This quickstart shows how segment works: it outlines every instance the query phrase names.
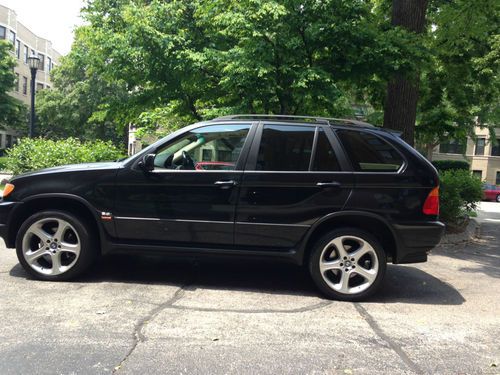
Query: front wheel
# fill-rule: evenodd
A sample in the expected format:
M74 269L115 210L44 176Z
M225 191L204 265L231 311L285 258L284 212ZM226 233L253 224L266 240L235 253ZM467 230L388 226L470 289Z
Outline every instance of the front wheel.
M496 201L499 202L500 202L500 194L496 196Z
M309 259L309 270L316 285L327 297L338 300L353 301L361 300L371 295L379 288L386 271L386 256L379 242L370 234L364 231L353 228L341 228L328 233L316 242Z
M88 269L97 256L98 252L97 241L91 227L84 221L70 213L59 211L42 211L31 216L22 224L16 239L16 250L18 259L25 270L31 275L40 280L66 280L76 277Z

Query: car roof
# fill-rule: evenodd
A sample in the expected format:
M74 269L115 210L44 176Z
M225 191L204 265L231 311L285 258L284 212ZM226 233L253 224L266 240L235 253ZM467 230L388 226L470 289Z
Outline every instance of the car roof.
M206 122L209 123L214 123L232 121L236 121L240 122L245 121L266 121L274 123L295 124L315 126L320 125L327 125L345 128L360 128L369 130L373 130L392 133L399 136L401 133L395 130L378 127L369 123L355 119L333 118L313 116L280 115L247 114L239 114L237 115L229 115L216 118Z

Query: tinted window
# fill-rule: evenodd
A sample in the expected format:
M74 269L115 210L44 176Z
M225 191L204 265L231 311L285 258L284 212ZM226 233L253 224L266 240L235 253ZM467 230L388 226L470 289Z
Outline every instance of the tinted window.
M384 172L395 172L402 166L403 160L401 156L390 144L378 137L369 133L357 131L341 130L338 133L349 157L351 160L356 171L375 172L379 171Z
M154 164L156 168L191 170L203 171L206 170L234 170L251 125L243 124L237 125L217 125L207 126L195 129L188 132L161 148L157 153Z
M319 130L316 151L313 164L313 171L338 171L340 168L336 157L333 149L326 135L322 129Z
M314 127L298 126L272 125L265 125L263 131L261 142L258 154L256 169L270 171L308 171L311 157L315 129Z

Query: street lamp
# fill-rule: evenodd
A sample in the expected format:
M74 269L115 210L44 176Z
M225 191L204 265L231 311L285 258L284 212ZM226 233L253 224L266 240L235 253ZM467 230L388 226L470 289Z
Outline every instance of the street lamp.
M29 137L32 138L34 137L35 117L35 101L36 75L38 68L39 70L40 58L35 55L31 55L28 59L28 64L30 68L31 74L31 113L30 120Z

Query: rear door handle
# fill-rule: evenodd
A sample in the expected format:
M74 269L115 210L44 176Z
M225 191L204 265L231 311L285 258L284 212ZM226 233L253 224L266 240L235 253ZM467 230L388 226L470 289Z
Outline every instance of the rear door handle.
M233 180L226 180L222 181L218 181L214 182L214 185L219 186L222 188L228 188L237 185L237 182Z
M319 182L315 185L317 186L320 187L339 187L342 185L338 182L333 181L331 182Z

